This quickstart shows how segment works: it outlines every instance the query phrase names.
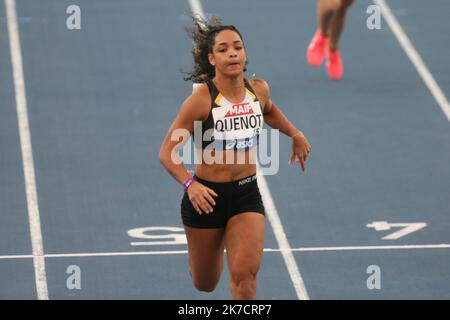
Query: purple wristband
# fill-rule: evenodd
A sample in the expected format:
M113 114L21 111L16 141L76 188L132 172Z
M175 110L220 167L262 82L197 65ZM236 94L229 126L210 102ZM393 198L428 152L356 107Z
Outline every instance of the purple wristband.
M195 181L196 181L194 177L192 177L190 178L183 183L184 189L185 192L189 186Z

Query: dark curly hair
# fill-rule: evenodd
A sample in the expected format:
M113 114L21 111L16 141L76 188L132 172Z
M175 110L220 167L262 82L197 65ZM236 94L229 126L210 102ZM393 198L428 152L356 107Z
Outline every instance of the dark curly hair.
M195 27L185 28L193 42L192 54L194 59L194 68L192 72L188 72L186 77L184 77L184 81L191 81L199 83L213 79L215 75L215 68L210 63L208 59L208 54L213 52L212 51L216 35L223 30L231 30L236 32L243 41L243 37L234 25L222 25L220 19L217 17L212 17L209 22L197 15L192 16ZM247 70L244 66L244 72Z

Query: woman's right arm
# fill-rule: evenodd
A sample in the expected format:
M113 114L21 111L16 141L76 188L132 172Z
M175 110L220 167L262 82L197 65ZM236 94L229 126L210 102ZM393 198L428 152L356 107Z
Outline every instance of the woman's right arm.
M207 117L209 110L209 95L204 93L204 88L199 88L190 96L185 100L181 106L178 114L169 129L160 148L159 155L159 160L172 177L176 179L181 185L192 176L186 169L178 154L179 149L187 142L194 129L194 121L201 121ZM212 212L212 207L215 203L211 195L218 196L215 192L209 188L197 182L193 182L187 189L189 198L194 207L199 214Z

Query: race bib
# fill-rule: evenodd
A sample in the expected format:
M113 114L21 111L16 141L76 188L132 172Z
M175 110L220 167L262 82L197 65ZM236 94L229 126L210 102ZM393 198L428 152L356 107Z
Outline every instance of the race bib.
M212 113L214 122L214 138L217 140L237 140L251 138L259 134L263 124L263 116L259 101L252 102L245 102L237 104L230 104L215 108L212 109Z

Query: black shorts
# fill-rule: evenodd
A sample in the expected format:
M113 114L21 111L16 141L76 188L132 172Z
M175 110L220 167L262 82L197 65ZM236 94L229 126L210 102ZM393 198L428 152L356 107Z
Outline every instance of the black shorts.
M207 214L206 213L198 214L191 203L185 191L181 204L181 213L183 224L189 227L198 228L224 228L230 218L240 213L247 212L256 212L265 215L265 211L255 174L246 178L236 181L221 183L206 181L195 176L197 181L215 191L218 197L213 197L216 203L211 213Z

